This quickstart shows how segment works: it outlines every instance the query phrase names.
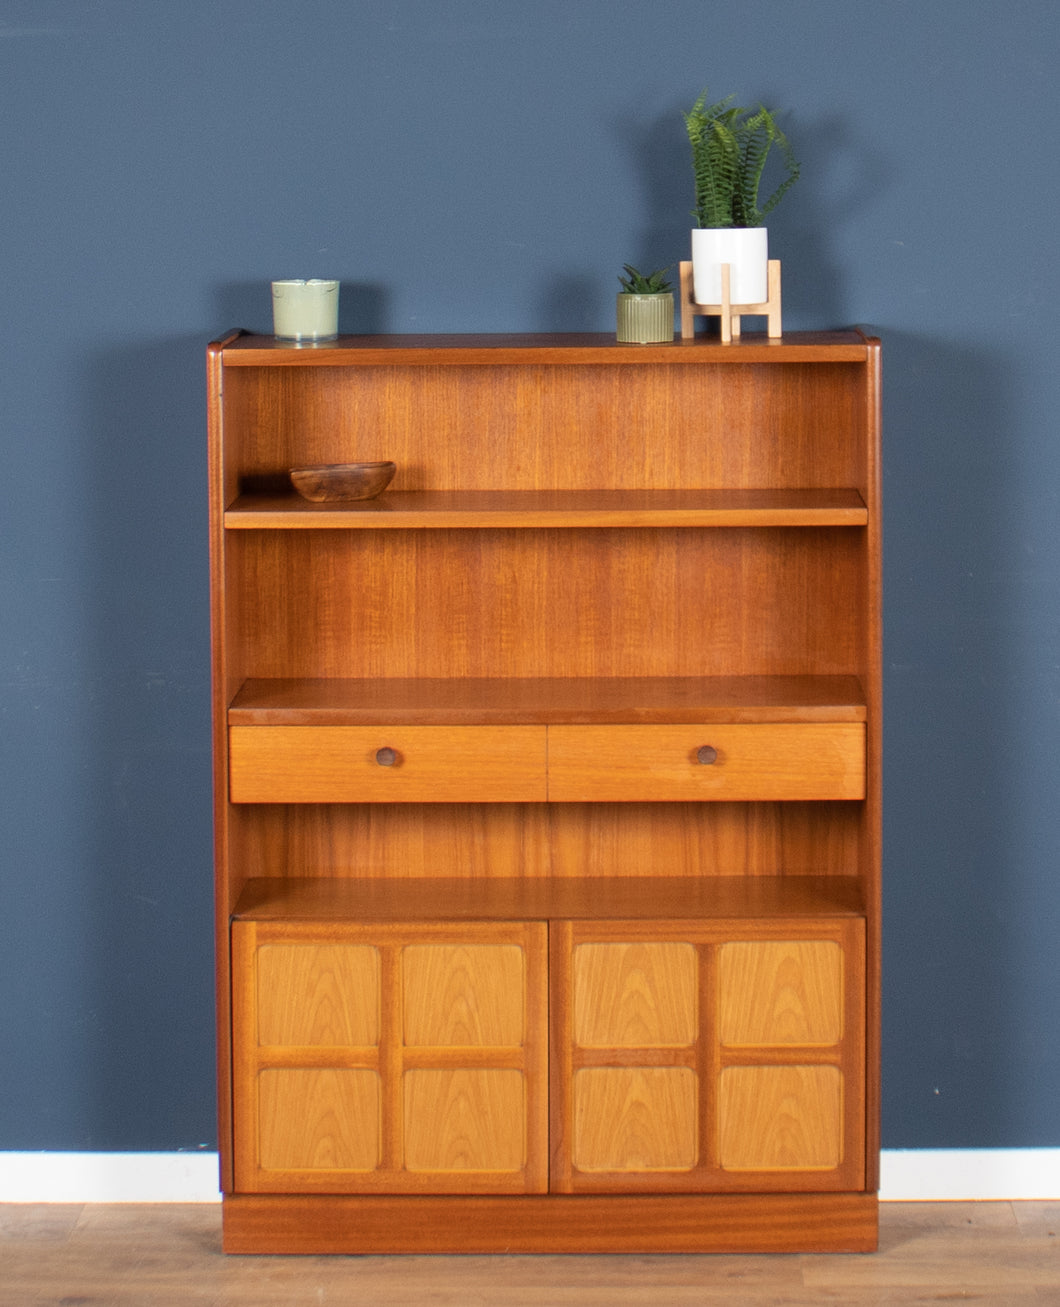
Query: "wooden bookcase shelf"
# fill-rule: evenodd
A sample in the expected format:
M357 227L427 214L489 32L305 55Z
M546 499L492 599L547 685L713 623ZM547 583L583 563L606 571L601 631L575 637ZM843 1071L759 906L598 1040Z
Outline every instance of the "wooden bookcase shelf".
M742 339L738 356L720 342L679 340L662 344L619 344L611 333L554 333L547 335L503 334L396 334L384 336L347 336L310 345L299 345L243 332L226 338L226 367L293 367L298 369L384 366L396 363L403 367L488 366L541 362L560 366L614 365L621 355L622 364L662 363L668 366L687 364L697 368L705 362L737 366L765 362L849 362L865 364L875 343L859 330L789 333L780 340L748 332Z
M581 879L542 877L472 880L467 877L398 879L349 876L343 877L259 878L248 881L232 915L236 919L272 921L330 921L545 920L697 920L816 919L863 916L865 909L861 886L854 877L827 876L599 877Z
M878 1139L880 822L880 607L879 342L857 330L630 347L604 335L347 337L309 348L235 332L208 347L210 444L220 1133L226 1250L244 1252L855 1250L875 1246ZM382 458L398 463L393 485L375 502L312 505L289 490L291 466Z
M295 678L251 679L243 684L228 709L228 725L483 724L620 724L655 723L866 721L866 706L860 681L854 676L725 677L495 678Z
M411 529L672 527L784 527L865 526L869 516L857 490L750 490L683 491L417 491L386 493L376 500L342 504L303 501L293 494L242 494L226 512L224 520L227 529Z

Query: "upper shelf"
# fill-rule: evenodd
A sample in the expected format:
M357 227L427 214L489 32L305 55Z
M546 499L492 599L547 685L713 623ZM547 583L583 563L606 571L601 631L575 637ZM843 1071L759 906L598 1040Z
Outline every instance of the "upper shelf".
M291 494L241 494L225 512L224 523L228 529L340 529L614 527L778 527L866 526L869 513L858 491L851 489L751 489L743 490L495 490L390 491L375 500L338 503L311 503Z
M877 340L856 329L824 332L790 332L778 338L748 332L727 346L715 338L678 339L660 344L617 343L614 334L598 333L559 334L421 335L341 336L332 341L301 344L276 340L273 336L233 333L211 344L211 353L222 352L225 367L445 366L527 364L578 364L663 363L668 364L745 363L865 362Z

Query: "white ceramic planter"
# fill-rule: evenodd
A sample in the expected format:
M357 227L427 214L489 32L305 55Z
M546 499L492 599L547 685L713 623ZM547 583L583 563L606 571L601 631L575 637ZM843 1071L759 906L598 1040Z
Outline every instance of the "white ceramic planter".
M753 228L696 228L692 230L692 253L694 296L696 304L718 305L722 301L721 264L730 264L730 301L733 305L765 303L768 296L768 239L766 227Z
M616 338L619 343L655 343L672 341L674 336L674 295L670 292L651 294L632 294L623 292L616 295Z

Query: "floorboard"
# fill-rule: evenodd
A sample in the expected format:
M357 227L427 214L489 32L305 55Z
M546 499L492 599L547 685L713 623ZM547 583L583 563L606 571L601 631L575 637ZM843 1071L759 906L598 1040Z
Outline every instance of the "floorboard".
M648 1307L738 1303L756 1307L834 1303L849 1307L970 1301L980 1307L1060 1307L1060 1203L884 1204L881 1208L881 1248L876 1254L729 1256L311 1257L232 1257L220 1253L220 1210L212 1205L0 1205L0 1307L305 1307L327 1304L518 1307Z

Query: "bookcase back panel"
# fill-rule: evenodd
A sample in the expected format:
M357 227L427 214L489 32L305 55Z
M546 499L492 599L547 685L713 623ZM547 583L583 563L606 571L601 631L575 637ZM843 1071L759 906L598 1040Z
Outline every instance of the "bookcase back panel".
M855 875L858 870L858 835L862 805L839 802L811 803L611 804L243 805L234 810L232 861L245 878L259 876L470 877L523 877Z
M542 366L231 369L226 377L225 429L239 434L228 443L231 497L241 480L284 475L291 465L389 459L399 464L391 489L647 489L865 486L867 472L858 462L866 417L862 368L845 364L802 366L738 364L705 369L679 366Z
M233 669L248 677L444 677L535 676L575 677L830 674L858 673L858 619L863 573L864 532L857 528L695 529L644 530L603 528L582 530L246 531L229 541L228 564L232 609L243 614L241 632L233 632Z

